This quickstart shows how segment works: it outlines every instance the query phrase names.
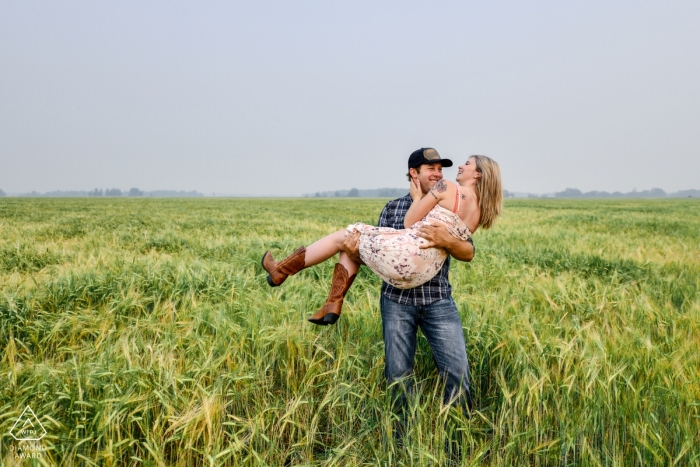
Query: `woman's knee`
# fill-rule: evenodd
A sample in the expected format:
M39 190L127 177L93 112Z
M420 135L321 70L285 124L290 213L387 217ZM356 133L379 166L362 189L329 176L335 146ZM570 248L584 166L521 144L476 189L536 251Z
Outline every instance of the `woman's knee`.
M333 234L332 235L335 241L335 242L339 248L339 250L343 243L343 242L347 236L348 233L346 229L342 229L337 231Z

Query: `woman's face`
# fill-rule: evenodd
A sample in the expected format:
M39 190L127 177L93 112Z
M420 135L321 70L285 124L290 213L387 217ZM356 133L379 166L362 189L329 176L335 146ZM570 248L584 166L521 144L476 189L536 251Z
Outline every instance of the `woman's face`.
M477 169L475 158L471 157L463 164L458 167L458 173L456 179L457 182L467 181L471 179L480 178L481 174Z

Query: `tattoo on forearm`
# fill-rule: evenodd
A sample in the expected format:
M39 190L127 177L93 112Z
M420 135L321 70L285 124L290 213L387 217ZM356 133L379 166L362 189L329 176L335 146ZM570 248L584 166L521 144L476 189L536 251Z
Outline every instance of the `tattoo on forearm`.
M434 185L433 190L434 188L437 192L442 193L446 191L447 189L447 185L445 181L444 180L440 180Z
M432 189L428 192L436 199L438 199L436 195L435 194Z

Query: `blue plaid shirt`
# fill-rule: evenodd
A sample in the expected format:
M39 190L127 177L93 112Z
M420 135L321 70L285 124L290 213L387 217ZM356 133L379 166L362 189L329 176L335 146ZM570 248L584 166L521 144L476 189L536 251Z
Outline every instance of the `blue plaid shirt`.
M398 289L383 281L381 290L383 295L395 302L403 305L420 306L425 306L437 301L450 297L452 289L448 279L450 264L449 254L439 273L426 283L411 289ZM404 229L404 218L412 202L410 195L402 197L389 202L384 208L379 218L378 227L390 227L396 229Z

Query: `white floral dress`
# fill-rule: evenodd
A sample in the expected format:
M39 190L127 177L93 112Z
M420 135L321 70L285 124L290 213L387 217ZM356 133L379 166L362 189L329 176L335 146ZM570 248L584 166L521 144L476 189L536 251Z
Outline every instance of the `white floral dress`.
M425 245L428 241L417 235L417 231L420 226L441 223L445 224L450 234L461 240L468 240L472 234L456 213L459 207L456 202L455 213L437 205L422 219L409 228L399 230L386 227L377 227L361 223L352 224L345 229L349 232L357 231L361 233L359 242L359 255L364 263L387 283L399 289L408 289L416 287L428 281L438 273L447 257L447 252L441 248L431 248L421 249L420 246Z

